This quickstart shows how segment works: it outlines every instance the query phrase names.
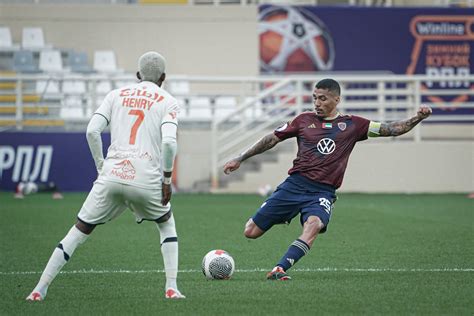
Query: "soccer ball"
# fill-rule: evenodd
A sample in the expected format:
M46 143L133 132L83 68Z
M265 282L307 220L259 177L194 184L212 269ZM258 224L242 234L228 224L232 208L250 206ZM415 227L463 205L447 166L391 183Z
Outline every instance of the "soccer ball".
M223 250L212 250L205 255L202 262L202 271L207 279L229 279L232 275L235 268L235 264L233 259L230 254Z
M268 6L260 9L259 20L260 59L261 71L265 73L292 72L306 72L325 71L332 70L335 56L335 51L332 37L324 23L311 12L301 7L277 6Z

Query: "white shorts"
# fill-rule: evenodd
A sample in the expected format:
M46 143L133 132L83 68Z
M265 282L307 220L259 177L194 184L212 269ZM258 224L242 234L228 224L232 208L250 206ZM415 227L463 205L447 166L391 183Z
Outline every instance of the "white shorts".
M102 224L111 220L117 217L128 208L134 212L138 223L144 220L150 220L155 221L170 211L170 203L164 206L161 203L162 194L160 189L146 189L119 183L107 181L98 180L94 182L93 187L78 214L78 219L89 224Z

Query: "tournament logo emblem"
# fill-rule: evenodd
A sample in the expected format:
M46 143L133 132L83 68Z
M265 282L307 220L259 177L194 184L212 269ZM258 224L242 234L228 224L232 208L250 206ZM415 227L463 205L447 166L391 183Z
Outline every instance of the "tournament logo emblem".
M335 48L333 39L326 25L310 10L303 7L291 6L270 6L259 6L259 31L258 29L260 48L260 67L261 73L301 72L327 71L333 69L335 57Z
M338 126L341 131L344 131L345 130L347 126L345 122L340 122L339 121Z
M324 155L332 154L331 153L335 151L336 146L335 142L332 139L328 138L322 138L317 144L317 148L320 153Z

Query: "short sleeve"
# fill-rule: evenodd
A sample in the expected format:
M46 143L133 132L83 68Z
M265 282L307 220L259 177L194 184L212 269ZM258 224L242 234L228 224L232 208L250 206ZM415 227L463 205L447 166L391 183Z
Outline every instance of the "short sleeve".
M280 140L284 140L289 138L298 136L299 126L300 116L297 116L296 118L291 121L288 122L277 128L274 132L274 133Z
M163 113L163 117L162 124L167 123L171 123L177 125L178 125L178 115L180 111L180 108L176 99L173 98L171 102L169 102L165 108L165 112Z
M111 92L108 93L99 107L95 112L95 114L98 114L102 116L106 119L109 124L111 119L112 113L112 107L114 98L114 94L112 90Z
M352 120L356 128L356 141L362 141L367 139L368 135L370 120L367 119L359 116L354 116L353 114L352 119Z

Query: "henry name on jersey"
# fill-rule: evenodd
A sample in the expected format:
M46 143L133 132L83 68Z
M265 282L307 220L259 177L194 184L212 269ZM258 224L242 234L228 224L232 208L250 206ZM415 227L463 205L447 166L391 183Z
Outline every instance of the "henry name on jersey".
M131 88L126 88L120 91L120 97L124 97L122 101L122 107L139 108L148 110L157 102L161 102L165 97L155 92L153 94L145 90L146 86L142 89L135 88L129 89ZM138 97L145 97L143 98L136 98Z

